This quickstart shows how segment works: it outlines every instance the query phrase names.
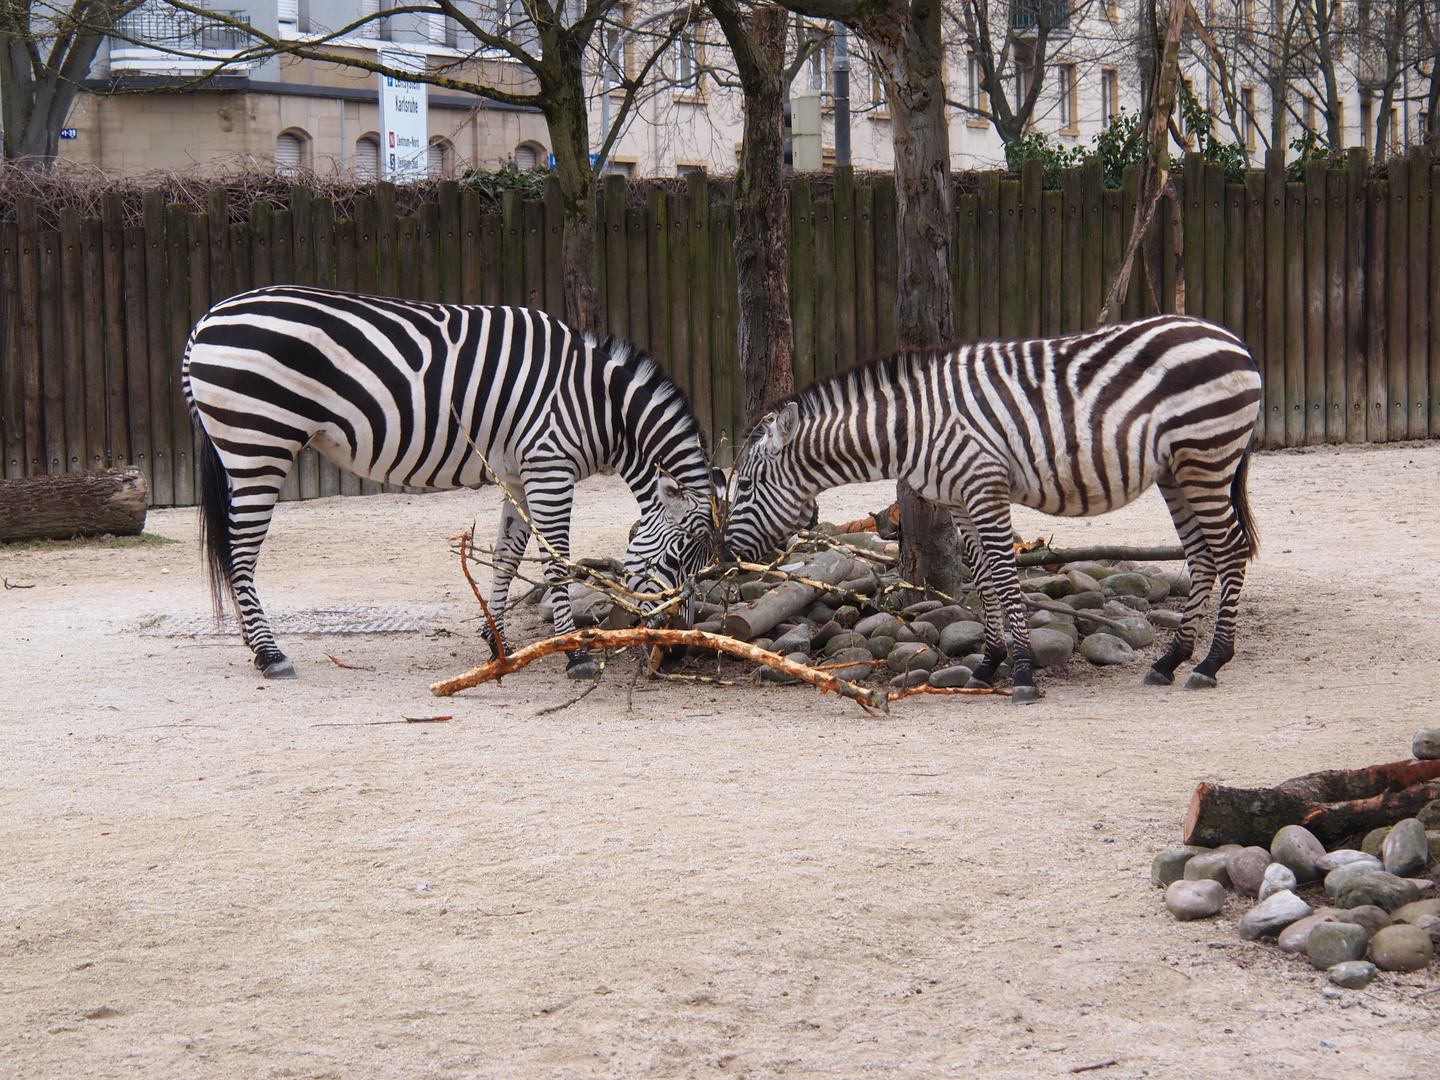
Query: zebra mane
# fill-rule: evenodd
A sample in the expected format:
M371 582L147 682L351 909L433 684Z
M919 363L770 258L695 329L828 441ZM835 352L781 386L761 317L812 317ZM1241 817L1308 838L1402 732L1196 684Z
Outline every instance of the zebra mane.
M695 434L707 459L710 453L706 434L685 391L668 375L654 357L632 343L609 334L598 343L588 332L585 336L586 344L595 350L597 356L608 357L630 373L636 384L650 387L659 404L674 402L679 404L679 417L683 417Z
M763 406L748 422L741 436L742 444L768 416L793 403L798 405L803 416L828 410L824 390L831 386L855 389L859 379L867 372L874 372L876 381L896 379L901 363L918 361L927 362L953 351L961 345L957 342L943 346L916 347L871 357L857 362L835 373L817 378L787 395Z

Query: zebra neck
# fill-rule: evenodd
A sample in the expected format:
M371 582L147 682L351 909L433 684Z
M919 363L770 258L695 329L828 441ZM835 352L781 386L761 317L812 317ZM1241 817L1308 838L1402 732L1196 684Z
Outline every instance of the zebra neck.
M821 491L839 486L899 478L904 474L903 463L888 455L883 461L879 456L863 453L847 438L803 438L796 439L795 470L807 489L803 497L812 498ZM831 434L842 425L829 426Z

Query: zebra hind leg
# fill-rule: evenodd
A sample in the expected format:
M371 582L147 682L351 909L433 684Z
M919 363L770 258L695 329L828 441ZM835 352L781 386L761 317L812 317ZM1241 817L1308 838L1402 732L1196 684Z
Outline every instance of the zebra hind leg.
M562 635L572 634L576 630L566 580L569 574L561 561L570 558L569 538L575 476L568 462L556 465L533 467L525 471L525 490L532 523L542 542L542 549L548 548L544 569L545 578L551 589L555 634ZM567 677L578 682L596 679L600 670L598 663L585 649L568 651Z
M1186 493L1206 540L1215 568L1217 594L1215 626L1208 655L1193 670L1185 686L1187 690L1212 688L1217 685L1216 672L1234 656L1234 633L1239 597L1244 581L1247 561L1250 555L1250 543L1232 499L1216 497L1213 473L1200 477L1201 482Z
M971 556L975 572L975 583L982 599L983 611L982 617L985 630L983 658L979 666L975 668L966 686L973 689L991 689L996 672L1008 655L1008 649L1005 643L1002 608L990 578L988 563L977 539L967 541L966 547Z
M231 583L245 643L253 650L255 667L268 679L297 678L293 663L278 647L254 586L254 573L260 549L267 533L282 478L256 477L240 478L233 493L229 517L233 565Z
M1012 703L1018 705L1039 701L1040 693L1033 676L1035 657L1029 638L1028 611L1019 582L1013 547L1013 526L1010 509L1008 480L999 472L991 476L979 475L968 477L963 482L965 492L964 515L967 536L973 538L969 545L977 556L977 579L980 583L986 610L986 657L972 678L987 684L1006 652L1003 636L995 635L1003 612L1008 613L1013 646Z
M1191 573L1192 587L1182 617L1182 621L1165 653L1158 658L1142 679L1143 684L1161 686L1173 685L1175 668L1192 657L1199 629L1215 574L1215 565L1203 532L1186 496L1167 472L1157 481L1187 555L1187 565Z

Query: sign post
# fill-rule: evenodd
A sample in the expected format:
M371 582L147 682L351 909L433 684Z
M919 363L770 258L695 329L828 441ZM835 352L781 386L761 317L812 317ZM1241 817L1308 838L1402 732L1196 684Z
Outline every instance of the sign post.
M385 179L400 182L424 177L428 170L428 111L426 85L422 82L411 82L381 74L380 79L380 117L382 133L381 172ZM401 52L380 52L378 57L381 64L396 70L423 71L424 57Z

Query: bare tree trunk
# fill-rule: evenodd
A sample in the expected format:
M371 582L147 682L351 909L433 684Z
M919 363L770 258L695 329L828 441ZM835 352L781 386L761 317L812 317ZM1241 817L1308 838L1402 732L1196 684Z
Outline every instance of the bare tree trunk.
M726 37L737 66L744 97L744 141L735 190L736 234L734 249L737 273L739 312L738 345L747 417L756 415L765 404L793 391L793 336L787 282L787 220L784 181L783 116L786 77L784 51L788 13L773 5L756 6L747 24L735 0L712 0L710 7Z
M564 215L564 232L562 242L562 263L567 322L582 330L603 331L603 309L599 295L599 249L596 237L595 175L590 163L588 114L578 59L572 70L556 71L543 107L551 138Z
M58 154L59 135L69 114L70 108L102 40L102 35L91 30L68 38L60 48L50 49L48 59L55 67L48 67L37 81L27 49L28 25L20 27L0 26L0 108L3 112L4 139L0 154L4 159L30 158L42 163L52 161ZM0 12L0 18L29 21L30 15L27 7L11 12ZM92 16L98 25L107 25L103 8L101 14ZM44 42L29 38L29 44L44 46Z

